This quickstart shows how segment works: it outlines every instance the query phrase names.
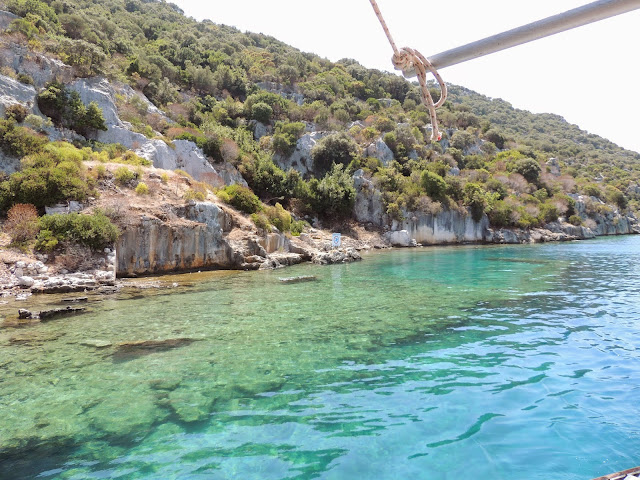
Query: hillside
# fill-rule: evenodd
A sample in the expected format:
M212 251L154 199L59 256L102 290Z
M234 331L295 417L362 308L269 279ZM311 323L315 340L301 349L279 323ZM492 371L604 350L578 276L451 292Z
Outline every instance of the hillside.
M215 199L251 216L255 228L269 234L275 229L297 235L309 225L331 227L356 221L397 238L396 232L407 231L395 244L483 241L531 241L530 229L543 228L573 238L632 231L640 201L640 156L550 114L534 114L513 108L507 101L490 98L451 84L450 97L438 114L445 132L441 142L431 143L428 111L420 104L418 87L393 74L367 69L349 58L334 63L310 53L301 52L273 38L187 17L171 3L133 0L79 1L2 0L0 22L0 78L3 90L0 131L4 177L0 177L0 210L5 212L18 203L34 204L42 214L45 206L58 202L85 202L99 193L100 175L95 167L87 171L86 162L114 162L185 170L199 186L183 200L203 200L215 190ZM73 143L78 151L70 163L64 145L51 143L59 140ZM141 180L133 172L130 185L131 195Z

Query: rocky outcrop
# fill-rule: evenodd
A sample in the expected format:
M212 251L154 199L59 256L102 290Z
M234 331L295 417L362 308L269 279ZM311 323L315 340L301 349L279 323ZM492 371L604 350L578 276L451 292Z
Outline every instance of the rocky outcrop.
M117 276L127 276L163 273L183 270L220 268L225 269L238 267L241 262L227 241L223 237L223 233L230 228L230 220L225 212L213 203L200 202L189 206L178 212L182 217L182 222L171 224L157 218L142 216L136 224L128 226L123 232L117 243Z
M474 221L468 212L455 210L445 210L437 214L415 213L406 214L402 222L393 221L391 230L406 230L411 238L417 242L424 245L478 242L484 242L489 224L487 217L483 216L479 222Z
M279 95L286 99L290 99L299 105L303 105L305 99L304 95L298 92L295 87L289 87L278 83L272 82L259 82L254 84L259 88Z
M49 57L40 53L32 51L25 45L21 45L13 42L8 42L0 46L0 64L11 67L15 72L27 75L31 78L37 88L42 88L49 82L56 78L65 83L71 82L73 75L73 68L58 60ZM10 22L17 17L9 12L0 11L0 31L6 29Z
M0 150L0 170L8 175L9 175L19 170L21 165L19 158L11 156L6 154Z
M367 157L371 157L376 158L381 161L384 166L388 165L394 159L394 155L392 151L388 146L383 140L384 139L380 138L366 147L363 154Z
M311 157L311 151L318 141L330 134L330 132L312 132L310 133L305 133L301 138L297 140L296 148L293 154L288 157L283 156L278 154L274 155L274 162L281 168L285 170L292 168L304 175L309 174L313 172L313 161Z
M579 195L570 195L576 201L575 206L576 213L585 221L596 236L615 235L635 233L635 229L638 224L638 220L635 216L622 214L617 210L613 209L598 198Z
M358 170L353 174L354 186L356 190L356 196L353 211L353 216L355 220L361 223L370 223L380 227L388 224L388 219L386 214L386 210L381 193L370 179L366 177L363 170Z
M36 92L34 87L30 85L26 85L21 83L16 80L0 74L0 117L4 118L6 108L10 106L10 105L19 104L27 108L30 113L40 113L35 104L35 98Z
M106 78L97 78L79 79L70 84L69 88L78 92L83 103L96 102L102 110L107 127L107 131L98 131L97 140L104 143L119 143L130 149L134 150L138 155L151 161L155 167L169 170L182 169L191 175L194 179L208 183L215 187L219 187L234 183L246 184L241 175L233 165L226 163L212 165L204 153L195 143L185 140L178 140L168 143L159 139L150 139L141 134L130 130L131 126L119 119L116 103L116 92L112 84ZM148 108L151 113L156 113L166 119L160 110L155 107L143 95L136 92L126 85L120 88L125 97L137 96Z
M79 292L96 289L101 287L114 285L115 279L115 254L110 248L96 255L93 259L94 267L85 271L72 273L62 270L53 273L45 263L48 257L42 255L43 261L35 261L31 262L19 261L10 267L11 276L9 281L4 287L9 289L14 288L24 289L34 293L41 293L45 294Z
M406 230L392 231L386 233L385 237L390 244L395 247L405 247L416 246L416 241L410 237L409 232Z

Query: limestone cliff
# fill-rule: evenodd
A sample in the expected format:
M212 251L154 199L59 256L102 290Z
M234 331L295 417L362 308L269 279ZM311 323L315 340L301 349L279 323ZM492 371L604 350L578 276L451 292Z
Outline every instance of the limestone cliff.
M124 229L116 245L117 259L116 268L118 276L129 276L143 274L154 274L185 270L222 268L226 269L239 266L239 262L228 242L223 237L224 233L230 231L230 217L215 204L201 202L184 207L181 212L183 221L173 225L157 218L142 216L138 221Z

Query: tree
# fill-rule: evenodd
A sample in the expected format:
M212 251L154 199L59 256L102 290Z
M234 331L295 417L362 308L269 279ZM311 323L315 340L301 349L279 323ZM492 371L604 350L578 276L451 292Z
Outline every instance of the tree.
M538 183L540 178L541 168L538 162L531 158L524 158L517 161L514 168L514 172L521 174L527 181L534 184Z
M271 106L263 102L259 102L254 104L251 108L251 118L265 124L269 123L273 114L273 110Z
M447 184L443 178L439 175L430 171L426 170L421 173L421 183L427 194L432 198L438 200L444 197L446 193Z
M450 142L451 146L460 150L465 150L471 146L476 140L474 136L470 133L464 130L457 130L453 135Z
M357 155L357 145L353 139L344 132L340 132L328 136L320 140L313 148L311 152L311 156L313 160L314 169L320 174L324 173L330 170L333 164L337 164L348 165Z
M350 214L355 202L356 193L354 185L353 178L344 169L343 164L334 164L329 172L320 182L314 177L309 183L309 187L311 194L311 205L315 212L325 217L344 216Z
M98 106L96 102L90 102L86 109L83 121L84 127L90 132L93 130L99 130L106 131L107 129L102 111Z

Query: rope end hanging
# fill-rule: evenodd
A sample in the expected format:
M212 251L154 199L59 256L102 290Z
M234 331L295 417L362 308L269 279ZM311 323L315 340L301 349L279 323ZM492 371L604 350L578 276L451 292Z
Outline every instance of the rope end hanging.
M446 100L447 96L447 90L446 85L437 71L425 56L417 51L406 47L401 49L397 48L380 10L377 4L376 0L369 0L372 6L376 15L380 22L394 52L392 60L395 69L402 71L404 77L408 79L417 76L421 89L421 95L423 104L427 107L430 113L432 125L432 133L431 140L441 141L442 135L439 130L436 113L436 109L440 107ZM427 69L433 74L439 85L441 90L441 96L437 103L434 103L427 85L426 75Z

